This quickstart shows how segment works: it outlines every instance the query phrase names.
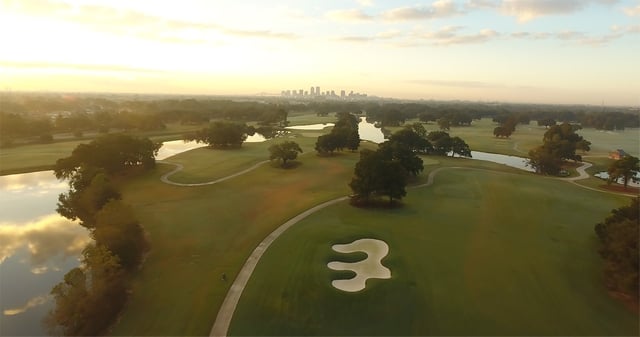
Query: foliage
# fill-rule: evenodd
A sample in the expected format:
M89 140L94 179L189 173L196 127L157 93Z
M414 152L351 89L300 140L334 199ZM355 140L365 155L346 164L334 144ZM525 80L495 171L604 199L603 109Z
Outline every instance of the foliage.
M451 143L451 150L452 156L457 155L458 155L462 157L472 157L470 148L468 144L462 139L461 138L456 136L456 137L451 138L450 145Z
M295 142L291 141L285 141L278 144L274 144L269 147L270 156L270 160L277 159L282 161L281 167L286 167L287 161L296 159L299 153L303 152L299 145Z
M330 133L326 135L319 136L315 145L315 150L320 154L332 154L336 150L341 151L345 148L354 151L358 149L360 143L360 139L358 131L358 120L356 116L350 113L343 112L337 114L338 119Z
M570 124L566 122L560 125L553 125L546 131L543 137L543 145L531 150L529 153L530 158L528 164L532 167L539 173L555 175L560 172L562 163L566 160L581 161L581 156L576 154L576 150L589 151L591 143L575 132L581 128L581 126Z
M126 277L117 257L104 247L99 245L89 245L83 252L82 266L71 270L64 277L64 281L55 286L51 292L55 302L55 308L49 312L44 322L51 335L77 336L94 336L104 334L124 305L127 296Z
M406 171L414 176L420 175L424 168L422 159L416 155L416 153L409 147L403 143L390 140L379 145L378 151L382 153L382 157L398 162Z
M420 123L416 123L419 127L417 125L407 126L402 129L397 131L390 136L388 142L399 143L404 144L410 151L418 153L427 154L433 151L433 147L429 141L425 138L426 132ZM419 130L421 126L422 130Z
M407 182L408 173L399 161L391 159L387 151L373 151L365 149L361 151L360 158L354 169L354 175L349 185L354 193L352 201L357 204L363 203L368 204L373 196L388 196L391 204L394 200L399 200L407 194L405 189Z
M447 132L441 131L433 131L428 134L427 137L433 147L433 153L436 155L447 155L451 150L452 143L451 138Z
M437 120L438 127L439 125L440 130L450 130L451 126L451 122L448 118L444 117L443 117Z
M54 174L60 179L68 179L70 188L68 192L60 195L57 210L61 215L70 219L81 219L80 225L90 229L90 234L95 240L95 245L88 246L83 253L84 257L82 268L75 268L66 275L64 281L53 288L51 292L56 302L55 308L48 313L45 323L52 333L67 335L101 335L115 319L122 308L127 296L127 272L133 271L140 263L147 246L143 231L131 208L119 200L121 196L119 192L110 182L109 177L133 166L153 167L159 146L146 139L140 139L120 134L102 136L88 144L80 144L73 151L71 156L57 161Z
M551 175L558 175L561 171L563 162L561 158L551 147L540 146L536 148L529 151L529 159L527 164L537 171L535 172Z
M246 140L247 136L251 131L246 124L242 124L230 122L217 121L212 123L209 127L200 130L185 136L185 141L194 141L207 144L213 148L234 148L241 147L242 143Z
M107 134L99 137L87 144L79 144L73 151L71 156L59 159L56 163L54 170L55 175L59 179L65 178L66 179L71 178L83 170L90 168L104 170L105 173L109 175L120 173L131 167L140 166L146 169L155 167L155 157L162 144L153 142L146 138L139 138L123 134Z
M95 227L95 216L102 207L112 200L117 200L121 198L120 194L114 186L110 182L109 178L103 172L87 173L76 175L70 182L70 188L68 192L59 195L57 207L57 212L63 216L71 220L80 219L80 225L90 229ZM92 178L87 185L83 179Z
M500 125L494 129L493 133L495 137L500 137L509 138L511 134L515 131L517 123L521 120L516 116L510 115L512 116L500 116L503 118L494 118L494 121L499 121Z
M110 200L96 215L95 228L92 233L93 239L117 256L123 268L127 270L132 270L140 264L144 253L148 247L144 237L143 230L133 212L132 208L119 200Z
M320 154L332 154L338 147L338 140L336 136L330 133L330 134L323 135L319 136L316 142L315 146L315 150Z
M607 217L603 223L599 223L595 226L595 230L601 243L599 253L605 261L604 274L608 288L626 294L637 304L638 300L639 268L639 258L640 254L639 247L639 239L640 235L639 228L640 203L638 198L631 199L630 206L624 206L620 208L612 210L611 215Z
M639 179L635 177L640 171L639 159L636 157L627 155L620 159L613 162L610 166L607 171L609 175L608 184L610 184L615 181L619 179L623 179L623 183L625 188L627 187L630 180L636 181Z

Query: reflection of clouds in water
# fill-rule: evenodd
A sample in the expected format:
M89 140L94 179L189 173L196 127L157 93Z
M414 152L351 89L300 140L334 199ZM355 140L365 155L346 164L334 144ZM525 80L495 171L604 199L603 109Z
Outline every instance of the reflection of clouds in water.
M86 230L77 224L70 221L56 214L52 214L36 219L35 221L22 224L12 223L4 223L0 224L0 263L14 254L19 249L26 246L30 254L30 262L32 266L32 272L36 274L40 274L48 271L48 267L42 266L52 257L60 254L66 257L79 255L90 239Z
M12 316L20 314L25 312L30 309L46 303L50 298L50 296L48 295L42 295L31 299L24 305L23 306L18 308L8 309L3 310L3 314L6 316Z
M39 172L11 175L0 177L0 192L21 193L25 193L30 192L38 194L45 194L53 191L57 193L66 189L67 187L67 183L56 179L52 171L44 171Z

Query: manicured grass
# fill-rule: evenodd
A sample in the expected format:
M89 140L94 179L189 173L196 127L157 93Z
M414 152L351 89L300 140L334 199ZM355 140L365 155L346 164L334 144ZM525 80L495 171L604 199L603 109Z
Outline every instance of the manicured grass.
M601 279L601 262L596 251L595 223L602 220L611 210L628 202L624 198L588 191L559 180L529 175L459 169L440 171L433 186L409 191L403 208L378 210L354 208L344 203L325 209L296 224L273 244L260 261L241 299L230 329L230 335L638 335L638 318L608 294ZM369 280L365 290L358 293L345 293L331 287L331 280L344 277L326 267L326 263L337 258L330 245L350 242L361 237L385 240L390 246L389 256L382 261L392 272L392 280ZM449 159L440 161L442 165L454 164Z
M112 331L112 335L204 335L208 334L230 284L250 253L261 240L283 222L304 210L323 202L349 193L348 183L360 154L346 152L330 158L322 158L310 153L300 158L298 167L285 170L264 165L249 173L216 185L197 187L177 187L160 183L159 177L173 168L166 165L159 165L157 170L124 185L123 192L126 202L132 204L149 237L152 250L134 280L132 297L119 322ZM211 151L193 151L170 158L178 163L186 157L193 165L210 160ZM211 180L221 176L216 165L199 176L206 180ZM246 144L246 150L261 153L266 144ZM221 151L213 154L238 162L232 151ZM224 272L230 281L225 282L220 279ZM308 145L311 140L299 140Z

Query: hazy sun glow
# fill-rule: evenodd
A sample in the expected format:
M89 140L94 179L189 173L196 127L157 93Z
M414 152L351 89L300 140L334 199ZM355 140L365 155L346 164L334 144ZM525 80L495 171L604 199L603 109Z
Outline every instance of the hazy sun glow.
M313 85L328 89L341 89L402 98L492 100L533 102L640 105L640 67L636 64L640 50L640 0L609 1L595 0L550 1L506 0L482 1L477 0L399 1L223 1L188 0L177 2L138 1L0 0L0 46L0 89L13 90L144 92L212 94L253 94L263 92L276 94L285 89L307 89Z

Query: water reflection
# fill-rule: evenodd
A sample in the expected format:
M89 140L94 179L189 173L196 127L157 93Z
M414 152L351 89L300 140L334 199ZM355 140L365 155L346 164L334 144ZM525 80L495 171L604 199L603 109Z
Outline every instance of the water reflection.
M318 124L300 125L287 127L284 129L299 130L321 130L327 127L335 126L334 125L334 123L321 123L323 124Z
M29 256L30 271L35 274L42 274L52 268L56 270L55 264L50 266L49 262L54 256L71 257L78 256L82 250L90 240L87 232L84 228L55 213L38 218L35 222L20 223L4 221L0 223L0 263L4 262L7 258L15 254L20 249L26 246Z
M39 323L53 304L48 295L52 287L63 279L64 274L69 270L79 265L79 255L90 239L86 229L58 215L55 211L58 194L65 192L68 188L67 183L58 181L50 170L41 172L4 176L0 177L0 254L0 292L2 296L0 321L1 335L43 335L44 331Z
M206 146L206 144L198 143L194 141L190 141L186 142L182 140L177 140L173 141L168 141L164 142L158 153L156 157L157 160L163 160L167 158L185 151Z
M12 316L20 314L25 312L30 309L37 307L44 304L51 299L49 295L43 295L41 296L37 296L29 300L23 305L19 307L11 309L7 309L3 310L3 315L8 316Z
M358 129L359 135L361 140L367 140L376 143L382 143L386 141L386 138L381 129L377 127L372 123L367 122L366 117L360 117L360 121L358 125Z
M637 182L634 182L632 178L628 182L628 186L636 187L640 187L640 173L639 173L635 175ZM609 180L609 176L608 172L605 171L594 174L595 177L605 180ZM624 183L624 179L620 178L615 182L618 184L623 185Z
M530 172L535 172L535 169L527 165L527 158L490 153L475 151L471 151L472 158L470 159L488 161L509 166Z

